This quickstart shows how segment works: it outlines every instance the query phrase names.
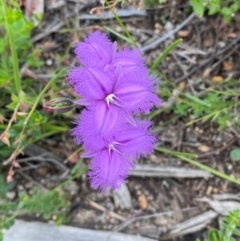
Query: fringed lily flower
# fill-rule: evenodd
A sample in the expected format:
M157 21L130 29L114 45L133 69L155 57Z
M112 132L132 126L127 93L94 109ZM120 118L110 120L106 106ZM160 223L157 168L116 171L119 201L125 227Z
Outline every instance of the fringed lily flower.
M69 72L69 80L75 91L83 98L76 102L79 105L89 106L87 107L95 106L95 115L94 119L98 122L102 120L106 122L104 123L95 123L96 127L98 125L102 126L110 124L110 123L106 123L107 119L97 117L103 115L106 117L115 116L116 118L109 119L113 125L117 124L112 121L119 119L117 117L119 115L126 117L124 118L133 125L135 125L134 119L132 118L131 113L141 113L139 112L147 113L154 105L159 106L161 102L154 92L156 91L154 79L146 75L138 78L134 73L130 73L127 75L122 75L122 70L120 65L118 70L116 70L114 77L97 67L75 68Z
M152 127L152 122L138 119L136 121L136 126L134 126L124 123L126 124L122 124L108 139L102 136L94 134L94 128L91 127L91 125L85 125L88 124L80 121L77 126L73 130L73 134L78 144L83 143L86 151L83 155L85 157L89 157L93 156L98 152L108 147L110 147L118 153L128 158L133 159L138 158L141 156L145 156L152 153L154 145L156 142L156 137L150 130L151 125ZM86 116L86 113L83 114Z
M128 173L129 169L134 167L132 160L134 158L139 158L141 154L145 156L153 152L153 147L156 142L156 138L149 130L150 125L151 127L151 122L147 121L143 121L137 120L137 126L135 127L129 125L125 125L122 129L116 136L112 137L111 141L105 141L102 139L98 138L91 142L90 140L93 136L85 140L85 149L89 150L83 154L83 157L93 157L92 163L90 167L91 171L90 171L89 175L92 180L92 187L99 188L104 191L109 188L115 188L119 186L123 182L124 182Z
M89 35L85 41L76 44L75 52L81 65L80 67L76 67L69 71L68 76L69 83L80 97L80 99L74 103L87 107L82 112L76 126L72 132L75 139L78 144L83 144L85 151L83 156L92 158L89 175L92 187L104 190L111 188L118 188L125 180L128 174L130 168L134 168L133 159L148 155L153 151L156 138L149 130L152 122L140 120L137 115L147 113L155 106L161 106L161 101L156 94L158 84L156 78L149 76L149 72L141 55L139 50L123 49L116 53L116 43L111 43L106 36L98 31Z

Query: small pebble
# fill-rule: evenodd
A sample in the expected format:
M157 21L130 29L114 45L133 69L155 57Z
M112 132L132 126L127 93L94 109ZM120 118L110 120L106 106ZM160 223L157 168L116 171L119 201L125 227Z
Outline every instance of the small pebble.
M18 185L18 187L17 185L18 191L24 191L24 187L22 185Z
M76 195L79 189L79 187L76 182L73 181L71 182L66 185L65 184L64 190L65 190L71 194L69 195Z
M7 192L6 196L9 200L13 200L16 196L16 192L14 191L11 191Z
M46 61L46 65L51 66L53 62L51 59L47 59Z
M227 169L231 171L233 169L233 165L232 164L228 164L227 167Z
M172 30L174 26L173 25L172 23L168 21L165 25L164 28L164 29L168 31Z

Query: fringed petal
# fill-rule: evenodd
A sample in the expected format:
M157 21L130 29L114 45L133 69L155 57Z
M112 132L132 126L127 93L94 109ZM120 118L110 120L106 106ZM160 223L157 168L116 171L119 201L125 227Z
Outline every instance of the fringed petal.
M121 80L115 89L114 93L122 102L126 104L128 110L137 114L142 112L144 113L148 113L153 107L154 106L158 106L157 107L161 105L161 101L158 97L155 92L156 87L155 86L155 81L147 76L145 76L136 79L135 76L130 75L126 78L122 78Z
M136 126L134 126L126 125L124 129L116 135L115 142L120 144L116 147L120 152L132 158L139 158L140 156L141 155L146 156L153 152L155 143L157 142L157 138L154 134L150 132L149 128L151 127L152 123L151 121L136 120Z
M93 158L90 166L90 170L88 174L90 178L91 182L91 187L98 189L101 191L106 191L109 189L115 189L120 187L122 183L124 183L126 178L127 178L129 170L133 165L133 163L122 156L113 151L114 152L110 152L107 150L103 150L97 155Z
M77 67L68 72L68 80L70 84L74 89L81 97L100 100L104 98L106 95L112 91L113 85L111 78L102 70L96 67L81 68Z
M84 146L87 151L93 151L100 150L106 145L106 141L111 141L114 135L120 131L125 122L124 118L119 112L117 108L113 106L110 110L106 103L107 102L99 102L96 106L87 110L83 110L77 123L77 125L72 131L73 136L74 136L77 143L80 144L84 142Z
M126 49L121 50L117 53L110 66L115 67L111 69L113 69L119 67L117 66L121 66L122 68L122 75L124 76L130 74L128 73L133 73L138 76L144 75L148 74L148 70L146 66L145 65L145 59L141 56L141 52L137 49L134 49L132 50L128 48L124 48Z
M115 48L116 48L113 43L111 43L106 34L99 31L90 34L89 35L84 42L80 42L76 43L75 51L74 51L77 56L78 60L85 66L97 66L102 67L110 62L115 54Z

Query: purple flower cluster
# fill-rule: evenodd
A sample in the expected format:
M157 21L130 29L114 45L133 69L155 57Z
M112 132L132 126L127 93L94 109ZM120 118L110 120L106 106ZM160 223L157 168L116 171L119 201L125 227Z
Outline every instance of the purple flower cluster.
M106 35L98 31L88 35L84 42L77 42L75 49L75 53L81 65L70 70L68 74L68 81L75 91L81 98L76 103L86 107L82 112L76 126L72 132L78 144L84 144L85 152L82 156L92 158L90 166L89 176L91 181L91 187L103 190L111 188L118 188L125 180L128 174L130 168L134 168L133 159L138 158L142 155L146 156L152 152L156 141L155 135L150 132L151 122L140 118L140 115L148 113L153 106L159 106L161 101L156 94L157 86L157 82L155 78L151 77L142 57L140 51L136 49L132 50L126 48L117 52L117 48L116 43L110 42Z

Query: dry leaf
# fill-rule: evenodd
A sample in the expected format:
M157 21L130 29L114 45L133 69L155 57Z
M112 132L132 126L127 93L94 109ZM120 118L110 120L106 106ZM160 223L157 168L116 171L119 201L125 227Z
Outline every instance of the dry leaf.
M223 81L223 77L221 76L213 76L212 79L213 82L216 83L221 83Z
M210 67L206 69L205 69L203 73L203 78L209 77L210 74L212 69Z
M1 141L10 147L10 144L9 139L10 135L8 131L5 131L1 134L0 139Z
M214 45L214 41L209 39L205 39L203 42L204 47L212 47Z
M190 33L188 30L181 30L179 31L178 32L178 36L181 37L188 37Z
M13 179L11 175L9 175L8 174L7 179L8 184L9 182L13 181Z
M236 201L222 201L212 200L206 197L201 198L195 200L198 200L196 201L204 202L208 203L215 211L222 215L228 215L229 212L238 209L240 209L240 203Z
M16 161L14 161L13 166L17 168L21 168L20 164Z
M225 71L231 71L233 68L233 64L230 62L226 61L223 63L223 67Z
M25 112L17 112L17 115L20 116L26 116L28 114Z
M227 36L229 38L237 38L238 34L234 33L228 33Z
M178 88L181 90L184 90L186 85L187 84L183 81L182 81L178 84Z
M141 209L146 209L148 206L148 201L145 195L143 195L143 194L139 196L138 199L139 207L140 205Z
M198 147L198 150L202 152L209 152L210 149L211 148L205 145L202 145Z
M37 171L40 175L45 176L47 174L48 170L48 168L46 167L39 167L37 170Z

